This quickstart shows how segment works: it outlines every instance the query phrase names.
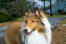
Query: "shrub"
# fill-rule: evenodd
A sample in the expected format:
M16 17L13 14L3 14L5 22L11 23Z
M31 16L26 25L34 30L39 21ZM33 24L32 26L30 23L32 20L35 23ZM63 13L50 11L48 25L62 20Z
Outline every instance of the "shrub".
M66 14L66 11L63 13Z
M60 14L63 14L64 11L62 9L58 9L58 11L56 11Z
M2 22L11 21L15 19L11 16L13 15L8 14L0 13L0 22Z

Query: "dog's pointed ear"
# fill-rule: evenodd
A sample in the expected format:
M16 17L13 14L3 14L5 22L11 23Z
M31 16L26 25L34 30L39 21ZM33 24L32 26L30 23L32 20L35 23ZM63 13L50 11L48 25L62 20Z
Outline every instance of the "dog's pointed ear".
M35 10L35 15L40 16L40 12L38 7L36 7Z
M40 11L40 9L36 7L35 10L35 15L39 17L39 18L43 18L45 14L43 13L45 12Z
M25 15L28 16L31 11L28 9L25 11Z

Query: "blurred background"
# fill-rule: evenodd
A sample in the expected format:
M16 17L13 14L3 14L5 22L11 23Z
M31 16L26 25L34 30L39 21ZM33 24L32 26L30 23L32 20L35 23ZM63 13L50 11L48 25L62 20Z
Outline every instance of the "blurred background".
M47 13L47 16L49 20L49 21L53 27L52 28L52 44L66 44L66 0L0 0L0 44L6 44L4 40L5 35L6 31L6 30L8 27L8 25L12 24L10 23L19 22L17 21L21 22L22 20L26 9L28 9L32 11L33 11L35 7L41 8L39 9L42 10L46 15Z

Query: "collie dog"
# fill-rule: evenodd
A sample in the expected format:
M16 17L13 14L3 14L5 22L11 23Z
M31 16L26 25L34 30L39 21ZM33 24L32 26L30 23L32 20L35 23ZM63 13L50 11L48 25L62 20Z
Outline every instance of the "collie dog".
M5 39L6 37L6 43L9 44L21 44L22 41L22 44L51 44L51 27L50 23L49 23L47 18L46 17L44 13L37 8L36 7L35 12L29 12L31 11L27 12L26 13L26 14L24 18L24 20L21 24L21 21L20 23L16 23L12 24L11 25L8 29L6 33Z

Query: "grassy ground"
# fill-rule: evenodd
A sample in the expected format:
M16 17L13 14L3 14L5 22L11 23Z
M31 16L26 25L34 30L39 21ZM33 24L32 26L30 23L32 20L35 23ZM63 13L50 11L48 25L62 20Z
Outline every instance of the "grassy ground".
M64 23L65 25L66 20L64 20L58 27L56 30L52 31L52 44L66 44L66 26L62 26Z
M65 18L62 24L66 24L66 20Z
M52 18L55 17L66 17L66 15L55 15L51 16L48 16L49 18L52 17Z

